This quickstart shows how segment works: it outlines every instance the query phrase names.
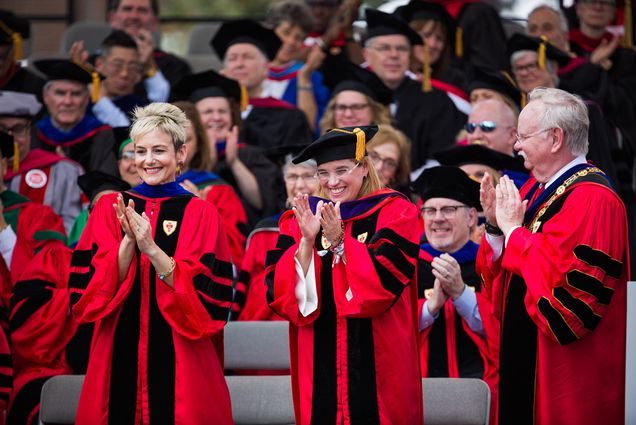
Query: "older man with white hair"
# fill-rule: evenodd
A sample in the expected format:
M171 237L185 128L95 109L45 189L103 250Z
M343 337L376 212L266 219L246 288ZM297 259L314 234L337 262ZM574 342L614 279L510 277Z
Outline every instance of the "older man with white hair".
M478 275L483 277L501 331L499 405L499 424L616 424L624 422L624 399L626 308L626 283L629 278L626 209L602 170L586 162L588 121L587 107L578 97L558 89L539 88L529 94L529 102L520 114L515 148L525 158L525 165L533 177L518 191L508 177L503 176L495 189L488 174L482 180L480 198L487 221L487 234L478 254Z

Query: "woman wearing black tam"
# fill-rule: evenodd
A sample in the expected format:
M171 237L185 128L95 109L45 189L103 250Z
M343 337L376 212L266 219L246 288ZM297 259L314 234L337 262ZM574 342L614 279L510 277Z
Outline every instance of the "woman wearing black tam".
M403 195L395 191L382 188L374 168L365 151L366 142L378 131L376 126L356 128L350 127L333 129L307 147L293 161L297 163L311 158L316 159L321 198L296 195L294 209L283 214L280 220L280 234L276 248L268 253L266 275L270 307L290 322L290 349L293 395L297 424L421 424L423 419L417 343L417 289L415 281L420 223L416 207Z

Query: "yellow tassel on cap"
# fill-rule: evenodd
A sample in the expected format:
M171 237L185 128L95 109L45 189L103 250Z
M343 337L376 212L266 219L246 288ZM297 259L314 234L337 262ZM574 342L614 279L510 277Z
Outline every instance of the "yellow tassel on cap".
M247 90L244 86L241 85L240 88L241 93L240 100L240 110L244 112L247 108L249 103L249 98Z
M423 59L422 82L422 92L432 92L431 75L430 57L428 44L424 43L423 50Z
M541 42L538 49L537 53L538 55L537 62L540 69L545 70L546 68L546 52L548 40L543 34L541 37Z
M19 150L17 142L14 141L13 146L13 162L12 160L13 173L17 173L19 169Z
M527 102L527 98L526 93L523 93L522 91L521 96L521 105L520 105L522 109L526 106Z
M14 50L14 57L16 61L21 60L23 56L23 39L20 33L14 31L5 24L4 22L0 21L0 29L6 33L11 36Z
M356 141L355 160L358 162L364 158L366 149L365 150L366 142L366 136L363 130L359 128L354 128L353 132L356 136Z
M455 55L458 59L463 57L463 31L461 27L457 26L456 28L455 41Z
M11 35L13 41L14 51L14 57L17 62L23 58L23 39L20 33L14 31Z
M95 71L91 71L92 83L92 102L95 103L99 100L100 84L100 78L99 74Z
M623 42L623 46L627 48L633 48L633 32L632 11L631 0L625 0L624 9L624 18L623 25L624 29Z

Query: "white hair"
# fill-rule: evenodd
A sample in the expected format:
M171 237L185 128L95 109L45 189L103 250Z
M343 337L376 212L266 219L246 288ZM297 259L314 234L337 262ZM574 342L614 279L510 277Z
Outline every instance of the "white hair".
M567 147L573 155L585 155L588 151L588 140L589 120L587 107L583 101L579 96L569 93L561 89L538 87L531 91L528 95L528 103L535 101L541 101L543 107L537 120L541 125L544 130L552 128L559 128L564 132L565 143Z

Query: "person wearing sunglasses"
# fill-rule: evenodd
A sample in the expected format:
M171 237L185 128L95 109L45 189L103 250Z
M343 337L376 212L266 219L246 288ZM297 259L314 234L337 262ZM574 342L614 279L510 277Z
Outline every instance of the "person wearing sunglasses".
M292 390L297 424L422 424L423 418L418 353L416 313L417 303L416 270L420 224L417 209L404 194L388 189L383 189L371 161L366 154L365 145L377 132L377 126L335 128L304 149L293 161L299 163L313 158L316 162L320 197L296 195L294 209L283 214L279 222L280 234L276 246L267 256L266 280L270 308L290 322Z
M508 155L513 155L513 147L515 140L517 116L514 111L508 104L501 100L497 99L488 99L476 103L469 117L465 127L469 144L479 144Z
M420 337L420 364L423 377L466 377L483 379L492 384L496 373L488 348L498 335L486 323L491 317L487 301L482 298L481 280L475 270L475 263L479 245L470 240L471 230L476 224L479 205L479 184L458 167L450 166L439 166L425 170L412 185L423 202L421 209L424 225L425 243L421 244L418 265L418 305Z

